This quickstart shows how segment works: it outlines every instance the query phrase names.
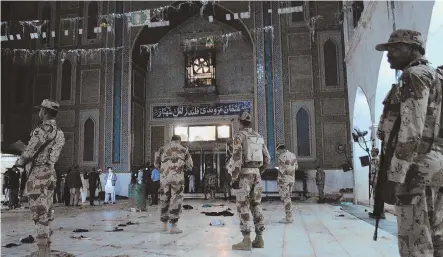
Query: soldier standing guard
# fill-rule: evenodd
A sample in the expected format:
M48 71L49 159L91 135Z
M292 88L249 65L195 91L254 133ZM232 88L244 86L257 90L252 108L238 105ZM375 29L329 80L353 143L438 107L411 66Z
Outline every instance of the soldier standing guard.
M379 169L380 165L379 152L378 148L372 148L371 153L372 159L371 157L370 179L370 183L372 187L372 192L375 192L376 184L377 184L378 174ZM375 218L376 218L374 214L375 211L368 213L369 217L374 219ZM384 219L385 219L385 215L384 210L381 214L381 218Z
M318 190L319 198L318 203L324 203L325 201L324 191L325 181L325 171L319 166L317 166L316 177L316 183Z
M262 235L265 228L261 205L261 173L263 173L269 162L270 156L264 141L263 137L252 129L252 125L251 114L244 112L239 115L240 131L234 135L233 148L233 154L229 166L229 172L232 177L232 188L236 189L236 199L237 211L240 216L240 228L243 235L243 239L240 243L232 245L232 250L250 250L253 248L264 248L264 243ZM250 228L247 226L250 219L249 211L251 211L255 228L256 236L253 242L251 242L250 233Z
M386 97L377 135L382 142L382 157L381 169L386 167L387 179L382 190L395 193L398 233L398 244L401 257L443 257L443 134L441 129L442 86L437 73L424 57L425 51L422 35L416 31L400 29L393 32L390 36L388 43L377 45L375 50L382 51L388 51L387 57L392 69L403 71L399 81L399 85L394 85Z
M55 119L59 111L59 104L46 98L38 108L40 108L39 117L43 122L32 132L30 141L17 161L15 166L23 167L30 162L32 162L32 167L26 183L30 204L31 216L36 225L37 231L36 235L38 250L33 256L46 257L51 255L50 244L52 243L50 238L52 233L51 224L53 220L53 195L57 179L54 167L59 158L62 149L65 143L64 133L57 125Z
M190 154L187 148L183 147L181 144L181 137L175 134L172 138L170 143L159 149L159 150L155 158L155 167L160 170L160 187L159 191L161 204L161 215L160 219L163 223L163 230L167 231L168 220L172 224L170 233L175 234L184 232L178 228L177 224L181 210L183 198L185 180L184 175L185 168L188 170L192 170L193 166L193 162Z
M279 222L282 223L293 223L292 212L292 201L291 197L292 195L292 191L295 181L295 173L298 168L298 163L295 154L287 150L283 144L279 144L276 148L278 156L277 155L278 165L278 173L277 184L281 199L283 201L286 215L284 219Z

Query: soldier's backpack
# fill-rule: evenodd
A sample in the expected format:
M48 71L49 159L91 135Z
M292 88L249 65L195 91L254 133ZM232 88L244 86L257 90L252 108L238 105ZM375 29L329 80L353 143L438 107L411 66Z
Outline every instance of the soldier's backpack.
M243 148L243 155L245 159L243 160L245 164L252 163L263 162L263 153L262 151L264 143L265 143L263 137L257 134L252 134L241 132L245 136L246 140L245 144Z

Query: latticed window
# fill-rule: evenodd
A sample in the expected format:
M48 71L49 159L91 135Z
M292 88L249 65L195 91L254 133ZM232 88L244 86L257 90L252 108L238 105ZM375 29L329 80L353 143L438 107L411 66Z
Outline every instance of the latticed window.
M310 124L309 115L307 111L303 108L302 108L297 112L296 116L297 132L297 156L306 156L306 157L311 155L310 138Z
M71 100L71 87L72 69L72 65L70 61L69 60L65 60L63 63L62 68L62 76L61 95L61 99L62 101L67 100Z
M90 118L89 118L85 121L84 125L83 146L84 144L83 155L83 161L94 161L94 146L95 130L95 126L94 121Z
M293 13L292 11L292 22L304 22L305 18L304 17L304 1L291 1L291 7L294 7L295 9Z
M336 44L331 40L330 39L325 42L324 47L324 60L325 68L324 66L325 76L325 82L326 86L338 87L338 67L337 48Z
M46 44L50 42L49 40L51 33L51 26L50 28L51 20L51 7L49 6L45 6L42 12L42 18L45 22L43 26L42 24L41 32L44 33L42 32L46 33L46 36L44 38L42 34L40 37L40 39L42 44Z
M186 87L215 86L215 52L211 51L202 51L198 52L189 52L185 54L186 60Z
M95 1L93 1L89 3L88 8L88 19L87 38L90 39L95 39L97 35L95 31L93 30L97 27L98 23L98 3Z
M363 1L354 1L352 5L353 13L353 22L354 28L358 26L358 23L361 17L361 15L364 9L364 6Z

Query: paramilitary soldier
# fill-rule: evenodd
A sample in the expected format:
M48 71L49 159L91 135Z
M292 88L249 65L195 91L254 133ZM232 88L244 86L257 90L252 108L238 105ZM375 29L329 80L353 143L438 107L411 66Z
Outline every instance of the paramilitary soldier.
M160 188L159 190L161 206L161 215L160 219L163 223L163 230L167 231L168 220L172 224L170 233L175 234L184 232L178 228L177 224L181 210L183 198L185 180L184 175L185 167L188 170L192 170L193 166L193 162L188 150L188 149L181 145L181 137L175 134L172 138L170 143L159 149L155 159L155 166L160 172Z
M285 210L285 218L279 222L282 223L293 223L292 212L292 202L291 198L292 194L292 190L295 182L295 173L298 168L298 163L295 154L287 150L283 144L279 144L276 149L277 151L278 169L278 173L277 184L281 199L283 201Z
M388 51L387 57L392 69L401 70L402 74L399 81L399 85L394 85L385 100L383 113L380 120L378 136L382 142L382 157L385 151L393 151L392 158L388 159L387 180L384 190L394 189L396 197L396 209L398 229L398 242L401 257L443 257L443 136L439 131L441 120L442 98L442 88L436 72L425 58L425 45L421 34L416 31L400 29L393 32L390 36L388 43L377 45L375 50L382 51ZM385 166L383 157L381 163L381 169Z
M20 157L16 162L16 166L22 167L31 162L32 164L26 185L29 198L31 215L36 226L37 232L36 238L37 242L38 250L33 256L46 257L51 255L51 240L50 238L52 233L51 224L53 220L53 195L57 180L56 173L54 166L58 160L62 149L65 143L64 133L57 125L55 119L59 111L59 104L46 98L38 108L40 108L39 117L42 122L31 134L31 139Z
M265 169L269 162L270 156L262 136L252 130L252 125L251 114L244 112L239 115L240 131L234 135L233 144L233 153L229 172L232 176L232 188L236 189L236 199L237 211L240 217L240 228L243 235L243 239L240 243L232 245L232 250L250 250L253 248L264 248L264 241L262 235L264 228L264 218L262 213L261 200L261 174ZM251 211L255 228L256 235L255 240L251 243L250 232L248 225L250 218L249 211Z
M326 176L324 169L320 168L322 167L318 165L316 168L316 183L318 191L319 198L318 203L325 203L324 186L325 188L325 174Z

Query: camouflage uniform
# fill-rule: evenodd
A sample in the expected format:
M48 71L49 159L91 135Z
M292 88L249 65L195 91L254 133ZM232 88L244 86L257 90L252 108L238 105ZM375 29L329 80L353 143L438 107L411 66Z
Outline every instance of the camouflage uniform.
M319 201L323 201L325 197L324 193L325 179L325 172L322 168L318 168L316 172L316 184L318 189Z
M255 162L245 163L246 158L250 158L245 155L248 145L246 144L248 136L254 136L263 139L258 133L254 132L252 128L244 128L234 135L233 148L233 154L229 166L229 172L232 176L232 181L238 181L239 187L236 193L236 199L237 211L240 217L240 229L243 235L243 241L231 247L235 250L247 250L251 248L250 233L250 228L247 226L250 219L250 211L251 211L257 237L252 243L252 247L263 247L263 242L262 233L265 229L264 224L264 218L261 205L261 195L262 191L261 184L261 174L265 169L269 163L270 156L267 148L263 141L261 152L263 158L263 162ZM249 113L242 113L240 119L252 120Z
M380 161L379 156L373 156L371 160L370 178L370 183L372 187L372 191L375 191L375 187L377 182L379 166L380 166Z
M211 198L214 199L215 199L215 195L217 184L217 175L213 173L208 173L205 177L204 185L204 189L205 199L207 199L207 194L209 193Z
M436 72L429 64L427 60L422 57L413 61L403 69L399 86L393 87L384 103L391 103L393 110L384 110L380 122L378 136L383 142L388 139L395 121L400 119L400 127L393 143L394 154L387 172L389 182L398 185L396 211L397 216L399 249L401 257L436 257L443 256L443 136L439 131L441 119L442 97L442 90L440 81L436 78ZM419 32L408 30L398 30L392 33L389 40L390 44L397 42L416 45L424 49L424 44ZM376 46L376 50L383 51L388 50L385 44Z
M224 181L222 190L223 190L225 200L227 200L227 197L231 198L231 185L230 187L231 181L231 177L229 173L229 169L230 163L231 158L233 149L232 141L227 143L227 152L225 162L226 167L224 171L223 170L221 176L223 176L224 180L222 181Z
M37 232L36 239L40 250L46 247L47 252L50 248L52 231L51 224L54 219L53 214L53 195L57 180L56 173L54 166L58 160L65 142L64 134L61 129L57 126L55 119L43 121L31 134L31 139L15 165L22 166L32 161L32 167L26 184L27 194L29 198L30 206L31 216L36 226ZM58 111L58 104L48 100L44 100L41 107L56 106Z
M184 177L184 172L185 168L192 171L193 165L192 159L187 148L183 147L179 142L171 141L170 143L159 149L159 151L156 155L155 160L155 166L160 172L160 188L159 190L161 206L161 215L160 219L165 225L168 221L175 226L178 221L183 199L184 187L185 180Z
M278 173L277 184L281 199L283 201L285 210L286 218L282 222L286 223L287 222L292 222L292 203L291 199L293 186L295 181L295 173L298 168L297 160L295 155L289 151L285 149L286 150L279 150L280 153L277 158L278 160Z

